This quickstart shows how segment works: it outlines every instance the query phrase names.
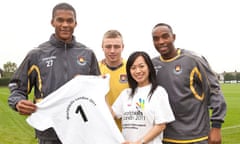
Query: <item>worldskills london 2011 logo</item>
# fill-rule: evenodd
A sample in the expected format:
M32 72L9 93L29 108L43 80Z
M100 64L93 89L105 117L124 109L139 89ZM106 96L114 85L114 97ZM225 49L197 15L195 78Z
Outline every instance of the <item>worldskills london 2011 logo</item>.
M139 97L139 101L136 103L136 107L139 111L140 109L143 110L145 105L145 100L140 98Z

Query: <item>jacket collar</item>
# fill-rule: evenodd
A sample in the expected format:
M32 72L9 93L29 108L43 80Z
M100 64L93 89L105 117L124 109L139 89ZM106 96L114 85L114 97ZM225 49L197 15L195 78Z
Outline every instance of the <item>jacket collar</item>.
M72 41L68 43L63 42L65 41L60 40L55 37L55 34L52 34L50 38L50 43L53 45L58 48L66 48L64 47L69 48L70 48L74 47L76 43L75 36L72 36Z

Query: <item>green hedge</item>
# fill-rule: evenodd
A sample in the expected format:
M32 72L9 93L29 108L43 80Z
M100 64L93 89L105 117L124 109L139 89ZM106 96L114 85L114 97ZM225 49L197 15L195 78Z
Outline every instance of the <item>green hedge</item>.
M0 78L0 86L8 86L10 79L11 78Z

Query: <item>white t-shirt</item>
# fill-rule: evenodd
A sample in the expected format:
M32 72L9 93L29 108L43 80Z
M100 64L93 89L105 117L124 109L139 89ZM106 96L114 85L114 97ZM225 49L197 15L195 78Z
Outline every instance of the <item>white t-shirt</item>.
M123 137L116 125L108 107L105 101L105 96L109 89L109 75L107 78L103 78L100 76L81 76L76 77L51 94L45 98L39 103L37 103L37 111L27 118L27 122L33 127L41 131L45 130L51 127L53 127L62 143L65 144L75 144L79 143L86 144L97 144L101 143L110 144L119 144L124 141Z
M168 100L168 96L164 88L158 86L154 93L149 101L148 95L151 88L151 84L146 86L137 88L133 98L130 97L131 90L130 88L124 89L115 102L112 107L115 114L118 118L122 118L122 132L125 140L132 141L136 141L142 138L155 124L168 123L175 120L174 116L172 111ZM147 144L162 144L162 133L156 137L150 142Z

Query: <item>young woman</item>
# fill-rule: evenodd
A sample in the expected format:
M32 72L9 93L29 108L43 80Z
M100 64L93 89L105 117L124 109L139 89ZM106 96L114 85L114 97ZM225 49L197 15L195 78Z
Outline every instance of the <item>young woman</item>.
M150 58L148 54L144 52L139 51L131 54L128 58L126 68L129 88L123 90L112 106L112 113L114 117L118 119L122 118L122 132L126 141L122 144L162 144L162 133L165 128L167 123L174 121L174 116L170 107L167 93L164 88L157 85L156 78L156 73Z

